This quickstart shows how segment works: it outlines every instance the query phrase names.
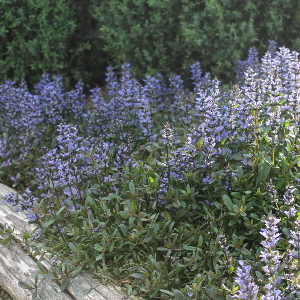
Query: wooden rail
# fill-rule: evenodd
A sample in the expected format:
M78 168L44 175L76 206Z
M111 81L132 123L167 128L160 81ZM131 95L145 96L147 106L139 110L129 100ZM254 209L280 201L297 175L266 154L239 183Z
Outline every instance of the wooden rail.
M11 206L2 203L3 195L15 192L14 190L0 183L0 231L6 227L13 228L13 239L8 245L4 246L0 245L0 284L4 290L8 292L15 300L28 300L32 299L30 292L26 289L21 288L18 284L19 280L29 284L32 283L35 275L39 270L37 266L38 257L31 257L25 250L22 245L22 237L24 232L32 232L35 226L28 224L25 212L16 212L16 207ZM43 281L37 290L37 299L44 300L113 300L128 299L137 300L138 298L134 297L126 298L119 287L110 285L103 285L89 273L82 273L71 279L65 291L61 293L60 285L56 282L46 279ZM48 270L51 266L50 261L46 259L42 261L43 266Z

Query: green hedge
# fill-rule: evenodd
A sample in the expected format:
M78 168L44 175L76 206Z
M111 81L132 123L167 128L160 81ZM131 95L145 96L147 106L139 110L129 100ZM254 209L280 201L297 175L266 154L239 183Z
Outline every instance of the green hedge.
M60 0L55 1L43 0L34 0L22 1L15 0L13 1L0 1L0 34L1 38L0 49L0 73L3 80L10 79L19 80L20 77L31 78L40 77L42 72L60 73L67 67L66 58L68 54L69 38L75 30L76 26L74 18L74 13L70 8L68 1Z
M8 79L19 81L23 76L29 84L36 83L40 78L41 74L45 72L63 75L68 80L65 85L69 86L71 80L73 84L80 79L91 81L93 77L90 68L91 65L95 66L95 62L90 62L91 57L90 52L93 44L90 38L86 33L86 29L89 25L87 13L87 8L79 5L75 1L63 0L21 0L5 1L0 1L0 36L1 40L0 47L0 78L1 82ZM88 0L84 3L89 4ZM99 51L99 45L96 52Z
M196 61L200 61L204 71L210 71L220 79L226 82L234 78L234 72L237 59L245 58L248 50L253 45L257 46L260 54L264 54L270 39L277 41L279 46L284 45L293 49L300 51L299 31L300 27L300 4L298 0L270 0L267 4L263 1L253 0L244 2L237 0L166 0L162 1L154 0L122 0L104 0L96 10L95 15L99 23L101 32L105 41L105 49L113 59L114 65L119 66L125 61L131 63L134 74L140 78L146 72L153 73L159 71L166 75L172 72L188 75L190 65Z
M17 81L24 77L29 84L36 83L42 73L61 74L69 81L64 84L73 84L80 79L87 83L87 88L93 87L97 84L103 85L107 65L111 64L118 68L125 62L131 63L134 76L141 80L147 72L153 75L159 72L166 76L172 73L182 74L184 78L189 78L189 66L196 61L200 61L204 72L209 71L224 82L228 82L234 78L234 72L237 59L245 59L249 48L255 44L260 55L266 51L269 39L277 41L279 46L285 46L300 52L300 2L296 0L271 0L266 3L259 0L251 0L244 2L237 0L90 0L83 1L74 0L2 0L0 4L0 82L9 79Z

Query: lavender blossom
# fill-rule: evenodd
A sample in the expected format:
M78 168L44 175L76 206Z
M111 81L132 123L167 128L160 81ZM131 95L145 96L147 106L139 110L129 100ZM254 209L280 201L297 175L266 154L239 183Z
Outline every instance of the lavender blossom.
M149 100L148 99L151 110L151 113L155 114L156 113L160 111L162 111L166 109L164 101L165 96L167 92L167 88L163 81L163 77L161 74L157 74L156 78L152 77L148 75L147 74L146 79L142 80L146 83L145 84L143 88L143 91Z
M221 235L218 235L220 248L226 251L227 251L229 247L227 241L226 236L223 234L219 234Z
M150 141L152 136L152 123L151 110L149 100L144 93L141 93L139 99L137 106L138 106L137 114L139 121L139 126L147 140Z
M300 258L300 220L296 220L295 222L295 226L294 230L291 230L291 232L289 242L293 247L294 252L295 256L295 257L298 261L298 265L299 264ZM298 266L297 269L298 271Z
M269 281L265 288L267 291L266 295L264 295L262 299L283 299L283 293L277 288L281 282L282 278L277 276L277 272L279 267L280 267L282 256L276 249L276 245L279 240L280 233L278 233L277 225L280 221L280 219L276 219L274 216L270 216L266 221L264 221L266 228L261 230L260 233L266 239L261 243L264 248L260 255L262 262L265 262L265 266L262 268L267 276Z
M275 285L272 283L267 283L269 284L265 285L266 294L261 297L261 300L282 300L287 299L284 297L284 293L280 290L276 289Z
M13 193L9 194L5 194L3 198L2 203L4 203L15 206L18 205L20 205L20 210L25 210L26 208L26 207L23 203L21 198L20 197L18 193Z
M0 119L0 157L2 166L9 166L12 162L12 160L21 161L26 160L28 155L32 152L32 148L37 145L37 141L41 138L44 128L42 124L41 108L39 104L39 97L31 94L28 89L24 81L22 81L19 87L15 87L13 82L7 82L3 85L0 86L0 108L2 112L2 116ZM40 130L36 130L38 126Z
M286 187L286 191L284 195L283 196L286 207L287 205L288 210L284 210L284 214L289 218L295 217L297 212L297 211L294 205L295 199L294 195L293 194L296 189L289 185Z
M202 156L202 164L199 166L209 172L212 168L212 167L215 162L217 157L222 153L221 149L217 147L216 139L214 135L208 136L210 135L205 135L203 138L203 143L200 152Z
M240 260L239 263L240 266L237 269L236 274L237 272L237 276L235 279L239 286L239 290L231 297L233 298L242 299L246 299L248 300L253 299L253 300L257 299L257 295L259 291L259 289L250 275L251 267L250 265L245 265L243 261Z
M195 85L194 91L197 92L201 86L202 82L203 82L202 71L200 62L197 62L190 66L191 70L191 74L192 73L191 79L193 80L193 84Z
M51 81L49 74L43 74L41 79L39 83L35 87L35 93L39 95L41 108L44 116L44 122L50 124L57 124L61 122L62 118L63 110L65 106L65 102L64 97L65 95L63 87L62 78L57 76L53 76Z
M79 210L83 200L83 181L84 176L87 172L87 167L85 164L89 162L84 159L83 153L90 153L91 149L86 144L81 137L78 136L78 129L74 126L68 125L63 123L58 126L58 135L57 137L58 147L53 149L44 155L41 159L41 167L36 168L37 180L40 183L38 187L41 191L44 198L53 206L59 200L63 201L63 199L57 199L56 195L63 195L70 209Z
M168 174L166 172L160 180L160 186L158 192L157 203L159 206L163 206L167 204L168 202L168 200L166 198L169 186Z
M178 180L185 180L187 177L187 173L196 168L196 162L195 158L196 148L192 145L192 141L191 137L188 137L183 147L181 147L174 151L172 151L172 157L169 162L169 163L173 168L172 172L172 176Z
M243 88L245 95L245 101L249 103L250 104L252 109L254 109L258 114L262 111L260 110L263 104L262 97L262 93L261 88L260 79L258 79L258 75L250 66L247 71L245 73L245 86L243 86ZM259 115L255 117L259 118Z
M277 49L277 42L272 40L269 40L268 51L272 58L273 57L276 55Z
M132 141L129 137L127 144L127 146L125 143L121 143L121 145L119 145L114 163L118 170L122 173L122 171L126 163L128 163L130 160L130 156L132 148Z
M278 205L278 193L276 189L275 191L275 187L272 182L272 179L267 183L266 188L268 198L272 204L273 203L277 205L276 206Z
M41 215L42 214L37 212L36 207L37 209L38 198L33 195L31 191L27 188L25 192L21 198L18 193L16 193L6 194L3 199L2 202L10 205L16 206L18 207L18 211L25 211L27 216L28 220L32 222L38 223L40 224L39 220L40 220Z
M93 105L90 111L88 111L86 120L87 124L87 130L88 134L99 137L99 135L105 138L108 131L109 133L110 123L110 116L111 104L105 101L103 97L101 92L101 88L98 88L90 90L91 94L90 99Z
M222 113L219 100L220 101L221 97L219 89L220 82L215 78L212 83L211 87L207 90L201 89L198 91L198 95L195 98L195 116L200 124L196 130L199 136L206 139L206 136L213 136L217 143L221 142L225 138L229 135L225 127L224 119L222 117Z
M237 74L236 78L239 82L240 81L244 79L244 74L250 66L255 72L258 72L260 64L259 62L259 58L257 49L255 47L251 47L248 52L248 56L247 60L244 61L238 60L237 64L237 68L236 72Z
M100 88L91 90L92 94L91 100L94 104L92 108L88 113L88 132L98 137L100 132L102 138L111 140L115 143L121 139L125 143L127 136L124 130L128 132L128 128L140 127L142 132L150 132L150 109L147 103L147 99L142 94L142 87L136 80L132 79L130 71L130 64L124 64L121 68L121 77L119 83L117 80L111 67L108 69L107 78L107 87L106 87L108 99L104 98L101 92Z
M183 81L179 75L172 75L169 79L170 83L169 94L173 101L170 107L171 108L173 108L172 113L172 120L175 121L179 119L182 122L189 125L191 122L191 117L190 113L189 113L192 107L192 104L189 100L190 97L190 93L186 92L184 89Z
M76 122L82 122L84 117L86 117L86 114L84 113L85 103L85 99L84 101L85 96L83 92L83 88L84 84L80 82L75 85L75 89L72 90L66 93L65 97L65 101L64 114L68 116L68 117Z
M287 249L286 252L285 260L286 266L286 272L284 275L285 280L287 280L287 286L286 290L288 290L292 293L295 294L299 294L300 292L300 286L298 277L300 256L300 220L296 220L294 224L294 230L291 230L290 235L288 242L292 245L292 249Z
M105 78L106 84L106 88L107 94L111 97L115 96L117 94L118 84L117 78L114 71L112 66L108 66L107 68L106 79Z
M162 132L162 136L164 144L168 147L171 147L172 143L173 145L174 139L174 132L171 128L170 124L167 121L167 124L163 127L165 127L163 131Z

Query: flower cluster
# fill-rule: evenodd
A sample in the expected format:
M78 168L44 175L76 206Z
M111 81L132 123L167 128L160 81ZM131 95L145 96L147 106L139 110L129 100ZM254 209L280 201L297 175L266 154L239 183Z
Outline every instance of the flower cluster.
M239 266L236 272L237 276L235 280L238 284L239 285L239 289L237 293L233 296L233 298L250 300L251 299L257 299L257 295L259 291L258 287L255 283L250 273L251 269L251 265L245 265L244 261L239 261Z
M203 77L200 62L191 66L194 87L191 92L186 90L181 76L173 74L167 82L159 73L156 77L146 76L143 85L133 78L129 64L124 64L118 73L108 66L105 87L91 89L89 98L85 97L81 81L69 93L63 90L62 77L44 74L32 94L23 81L18 88L12 81L0 85L0 108L3 116L0 120L0 179L14 185L24 192L21 198L10 194L3 201L27 211L29 220L40 227L33 237L45 236L53 238L64 252L68 246L72 252L78 244L75 265L80 261L95 270L101 265L127 274L134 269L132 276L145 285L139 289L150 297L203 299L223 297L241 299L290 299L299 293L300 232L299 209L299 186L300 132L299 85L300 64L296 53L284 48L275 51L276 44L271 41L269 50L260 61L254 48L250 49L248 61L238 63L238 84L225 90L218 79L206 73ZM139 268L132 267L134 261L139 263Z

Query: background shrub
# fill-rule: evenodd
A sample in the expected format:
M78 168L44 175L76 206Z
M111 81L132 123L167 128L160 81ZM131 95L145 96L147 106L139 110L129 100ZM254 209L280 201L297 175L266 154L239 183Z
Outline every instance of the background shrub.
M105 86L105 69L110 64L116 66L118 76L121 71L121 65L125 62L131 63L133 76L141 81L145 72L153 75L159 72L167 78L171 73L182 74L185 83L189 82L189 66L196 61L200 61L204 72L210 72L224 83L232 82L235 76L234 69L237 60L246 58L249 47L255 45L260 55L264 54L267 48L268 40L276 40L279 46L285 46L300 51L300 41L298 37L300 6L298 1L271 0L266 6L262 1L252 0L244 4L236 0L217 1L213 0L190 1L169 0L161 1L123 0L125 1L89 0L84 2L77 0L32 0L26 1L14 0L0 2L1 39L0 52L0 82L9 79L17 81L24 77L31 90L43 73L63 76L67 89L73 86L81 79L85 83L85 92L97 85Z
M221 80L227 82L234 78L234 69L237 59L245 58L249 47L255 45L261 55L265 53L269 39L278 41L279 45L284 45L296 50L300 45L296 35L299 28L299 3L295 1L271 1L266 5L260 1L249 1L245 4L235 0L224 1L206 0L198 1L178 0L156 1L129 0L121 1L102 1L102 5L95 9L95 15L99 23L101 33L105 41L104 49L108 52L113 61L113 65L119 66L125 61L131 63L133 74L139 78L147 71L152 75L158 71L165 75L169 76L171 72L182 74L185 80L189 75L189 66L196 61L200 61L204 72L210 71Z
M50 1L48 0L37 0L21 1L15 0L13 1L1 1L0 6L0 21L1 25L0 30L1 41L0 50L0 71L1 81L9 79L12 80L20 80L23 76L31 87L36 83L44 72L65 75L66 84L69 86L71 80L73 84L83 76L89 81L92 79L86 74L89 70L90 66L88 62L89 53L83 51L89 51L91 47L89 39L86 35L84 24L89 27L89 18L86 14L85 8L80 15L76 14L77 9L82 10L82 6L79 6L71 1L65 0ZM85 17L83 21L81 17Z

